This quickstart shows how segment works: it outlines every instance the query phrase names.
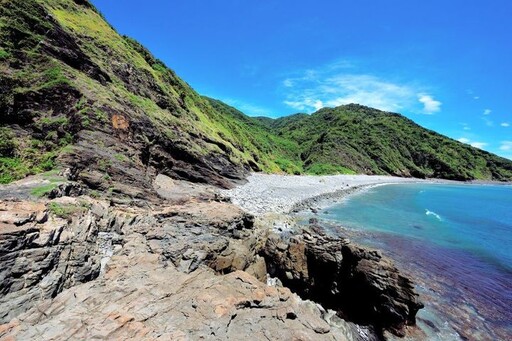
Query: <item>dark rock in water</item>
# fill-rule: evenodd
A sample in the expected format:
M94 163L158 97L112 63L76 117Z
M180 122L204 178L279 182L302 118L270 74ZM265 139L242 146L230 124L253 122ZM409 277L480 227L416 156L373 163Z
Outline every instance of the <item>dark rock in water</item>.
M283 242L278 236L269 236L265 250L265 256L270 275L281 279L282 283L305 298L316 301L328 308L339 311L348 319L361 324L368 324L388 330L397 335L404 335L404 326L414 325L417 311L423 307L410 279L400 274L398 269L378 252L362 248L343 239L337 239L318 234L309 235L308 231L290 238L286 249L276 247Z
M319 211L315 208L310 208L310 211L315 214L319 213L317 212Z
M439 328L431 321L426 319L418 318L419 319L417 320L422 322L431 328L433 331L437 333L440 332Z
M413 228L420 230L421 230L424 228L420 225L412 225Z
M310 218L309 220L309 224L312 225L318 225L319 221L317 218Z

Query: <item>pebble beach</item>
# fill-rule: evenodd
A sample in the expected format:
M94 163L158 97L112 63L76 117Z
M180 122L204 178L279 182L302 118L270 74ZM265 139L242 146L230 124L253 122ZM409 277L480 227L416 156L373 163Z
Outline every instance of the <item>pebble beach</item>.
M338 200L342 197L355 191L378 185L400 183L415 183L427 181L411 178L404 178L389 176L349 175L316 176L302 175L281 175L253 173L247 178L248 182L232 189L223 191L223 194L230 198L232 202L251 214L258 215L263 215L267 213L280 213L284 214L318 205L322 202L333 200Z

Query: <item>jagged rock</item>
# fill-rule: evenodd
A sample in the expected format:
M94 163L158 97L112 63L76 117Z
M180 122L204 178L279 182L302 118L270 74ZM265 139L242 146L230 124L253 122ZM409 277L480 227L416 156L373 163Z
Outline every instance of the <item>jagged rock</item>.
M0 327L0 337L28 340L41 340L45 339L62 340L72 337L78 339L197 340L201 339L218 340L347 340L358 339L357 329L351 323L344 323L338 327L332 327L321 316L325 312L314 303L302 300L285 288L270 287L244 272L237 271L225 276L215 276L211 270L203 268L189 274L180 272L173 266L167 266L154 254L131 254L113 257L104 276L95 281L80 285L64 291L54 299L45 301L7 324Z
M141 200L145 205L120 205L87 197L62 197L37 203L18 201L2 201L0 205L0 321L0 338L12 336L21 339L59 339L73 335L79 338L155 338L157 334L172 338L196 339L202 337L217 339L239 339L245 337L282 340L295 339L312 340L357 339L357 328L312 302L303 302L286 289L266 286L267 272L303 297L321 303L327 308L343 312L344 316L358 322L390 329L399 334L403 325L412 323L419 305L411 283L377 252L366 250L343 241L328 238L319 231L282 238L269 232L269 225L255 224L254 217L226 202L214 200L218 197L210 192L192 191L190 195L172 196L152 202ZM188 187L178 181L166 185L176 189Z
M389 330L398 335L403 335L405 326L415 324L415 315L423 306L419 299L411 281L400 273L390 260L384 257L377 251L365 249L343 239L329 237L321 233L312 235L307 231L286 240L279 235L271 235L264 250L269 275L280 278L282 283L305 298L311 299L337 311L345 317L360 324L368 324Z

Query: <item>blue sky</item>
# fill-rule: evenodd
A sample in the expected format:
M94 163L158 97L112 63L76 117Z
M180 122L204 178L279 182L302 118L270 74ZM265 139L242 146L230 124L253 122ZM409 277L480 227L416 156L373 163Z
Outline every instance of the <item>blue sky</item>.
M353 102L403 114L423 126L458 140L512 159L512 0L452 0L448 1L372 0L349 1L345 0L262 0L258 1L228 0L158 0L134 1L91 0L119 32L137 39L200 93L223 100L250 115L281 116L301 112L310 113L323 106L334 106Z

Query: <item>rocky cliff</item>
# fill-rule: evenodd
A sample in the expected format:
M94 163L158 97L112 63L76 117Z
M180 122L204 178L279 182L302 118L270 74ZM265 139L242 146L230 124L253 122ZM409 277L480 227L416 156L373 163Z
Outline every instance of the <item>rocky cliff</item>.
M272 234L265 224L226 201L217 190L243 180L249 170L303 172L297 143L270 133L265 126L216 101L202 97L136 41L119 35L87 0L0 0L0 184L0 203L0 339L38 340L45 339L243 339L355 340L378 338L385 329L401 336L414 322L415 313L421 306L409 280L379 254L358 247L342 239L330 239L320 233L309 234L298 231L291 237Z
M254 217L225 201L214 187L194 184L159 176L153 184L155 200L134 200L130 202L92 198L86 195L66 196L66 189L77 188L75 183L64 183L48 196L54 199L23 200L41 183L39 179L27 180L0 189L0 261L1 267L0 336L18 339L63 339L72 336L78 338L116 338L153 339L159 336L174 339L238 339L245 336L257 339L356 340L367 334L377 339L384 329L402 336L408 325L413 325L416 312L421 306L409 280L379 254L353 245L345 240L328 238L320 232L298 232L292 238L273 234L264 220L255 223ZM268 274L276 278L270 281L285 285L267 286Z
M71 169L74 179L82 179L90 187L103 191L111 188L116 180L133 187L147 188L157 174L162 173L177 178L229 187L232 183L243 179L249 170L280 170L273 157L289 152L287 146L277 141L262 142L256 139L250 129L234 116L221 113L136 41L118 34L88 1L58 0L1 0L0 15L0 183L6 183L34 174L55 169Z

